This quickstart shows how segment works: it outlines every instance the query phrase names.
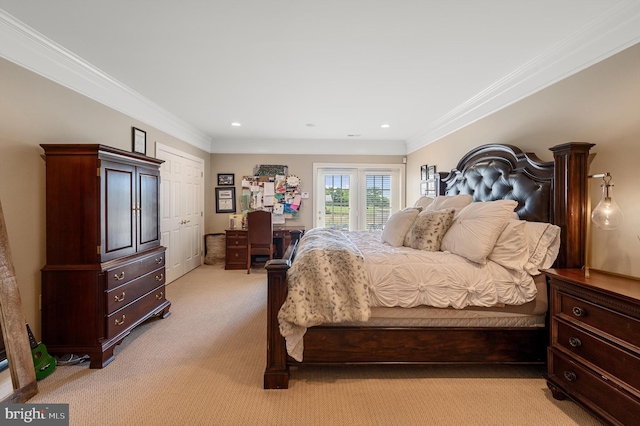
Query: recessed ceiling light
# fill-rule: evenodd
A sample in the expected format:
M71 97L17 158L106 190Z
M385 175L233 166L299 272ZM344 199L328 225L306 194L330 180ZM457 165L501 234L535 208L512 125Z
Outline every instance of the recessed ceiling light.
M316 124L312 123L307 123L306 126L309 127L316 127Z
M362 135L358 134L349 134L346 136L351 137L359 137Z
M241 123L237 122L232 122L231 125L235 127L240 127L241 125Z
M382 123L381 128L388 128L391 126L388 124L383 124Z

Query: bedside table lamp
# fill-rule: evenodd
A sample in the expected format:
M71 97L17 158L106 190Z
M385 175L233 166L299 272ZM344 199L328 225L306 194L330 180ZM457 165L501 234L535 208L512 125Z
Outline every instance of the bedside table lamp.
M615 230L623 222L623 213L616 203L612 198L612 187L614 186L611 182L612 177L608 171L607 173L588 176L588 178L602 178L601 186L602 192L600 201L596 206L591 213L590 220L587 220L586 233L585 268L585 278L589 278L590 261L591 253L591 229L590 225L591 221L599 228L605 230ZM591 211L591 197L589 189L587 187L587 212Z

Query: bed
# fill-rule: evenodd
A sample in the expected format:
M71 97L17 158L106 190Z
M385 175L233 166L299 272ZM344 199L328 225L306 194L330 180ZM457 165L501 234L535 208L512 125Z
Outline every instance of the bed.
M468 307L461 309L422 307L371 307L365 322L359 320L336 323L323 323L305 329L300 353L296 355L281 333L279 313L294 293L288 294L289 287L296 285L287 278L295 273L297 250L304 251L305 245L300 243L299 234L295 232L283 258L270 261L267 265L268 283L267 329L267 364L264 375L264 389L284 389L288 387L291 366L324 364L545 364L548 335L546 311L547 305L547 292L545 280L539 274L533 281L538 297L512 308L500 302L490 307ZM474 207L500 203L514 206L519 219L528 223L552 223L559 229L559 239L554 267L581 267L584 259L586 181L588 155L592 144L575 142L552 147L554 162L542 162L533 154L525 153L511 145L490 144L481 146L467 153L450 173L440 173L439 193L451 199L466 194L471 196ZM496 203L474 204L486 201L500 201ZM513 316L521 318L514 322Z

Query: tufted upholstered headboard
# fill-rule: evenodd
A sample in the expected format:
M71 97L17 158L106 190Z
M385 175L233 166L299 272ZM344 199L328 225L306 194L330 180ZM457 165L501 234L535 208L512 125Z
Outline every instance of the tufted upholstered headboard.
M465 155L451 172L440 174L440 191L444 195L471 194L475 201L490 201L502 199L510 199L518 201L516 211L520 218L528 221L549 222L554 222L553 190L554 180L554 162L542 162L533 154L525 153L515 146L498 144L488 144L477 147Z

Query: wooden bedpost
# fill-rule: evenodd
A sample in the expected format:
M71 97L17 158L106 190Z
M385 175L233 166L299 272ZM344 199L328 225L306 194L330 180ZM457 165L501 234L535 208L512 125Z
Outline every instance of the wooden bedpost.
M586 211L588 168L589 151L595 144L580 142L570 142L549 148L554 154L555 170L554 185L554 217L552 222L561 227L561 245L556 264L562 268L580 268L584 265L586 237Z
M301 237L302 232L298 230L291 230L291 242L282 259L275 259L268 262L266 266L268 277L267 314L267 362L264 377L264 389L287 389L289 380L289 369L287 361L286 343L279 331L278 315L279 307L284 304L287 293L287 272L290 267L294 257L298 242Z

